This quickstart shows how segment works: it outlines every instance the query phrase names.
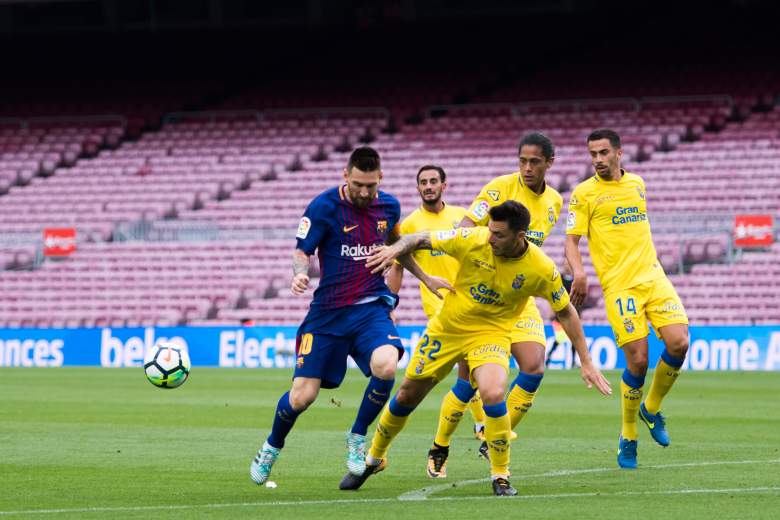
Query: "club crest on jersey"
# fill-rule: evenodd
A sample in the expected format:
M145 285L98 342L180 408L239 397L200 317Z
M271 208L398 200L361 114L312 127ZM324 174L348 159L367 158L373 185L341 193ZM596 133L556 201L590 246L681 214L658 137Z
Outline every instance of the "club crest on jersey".
M623 322L624 327L627 333L629 334L633 333L635 329L632 320L629 318L625 318Z
M304 358L303 356L299 356L297 359L296 366L297 364L297 368L299 368L303 367L304 363Z
M302 239L306 238L311 227L311 220L307 217L302 217L299 223L298 230L297 228L296 238Z
M548 220L550 223L554 223L555 221L555 213L553 207L549 207L548 210Z
M422 374L423 370L424 370L425 360L424 358L421 358L418 362L415 368L415 373L418 375Z
M497 202L499 199L500 192L497 190L487 190L487 194L489 195L492 200Z
M387 221L385 220L379 220L377 223L377 231L380 233L387 231Z
M516 290L520 290L523 285L525 281L525 276L522 274L517 274L512 284L512 288Z
M645 194L641 189L641 188L637 186L636 188L639 196L643 201L645 198Z

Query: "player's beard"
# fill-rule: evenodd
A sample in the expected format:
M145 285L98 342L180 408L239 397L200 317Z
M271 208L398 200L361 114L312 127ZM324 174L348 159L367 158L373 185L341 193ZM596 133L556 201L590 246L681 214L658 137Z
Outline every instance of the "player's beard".
M422 200L424 205L432 207L438 204L442 197L442 193L440 193L432 199L426 197L426 195L423 195Z

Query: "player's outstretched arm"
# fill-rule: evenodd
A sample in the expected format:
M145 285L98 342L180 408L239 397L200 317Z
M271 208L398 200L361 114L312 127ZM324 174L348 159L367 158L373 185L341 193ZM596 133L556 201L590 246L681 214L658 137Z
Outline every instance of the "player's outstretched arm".
M296 249L293 255L293 276L291 286L291 291L296 295L300 295L304 293L308 286L309 280L308 274L309 264L309 256L303 251L299 249Z
M390 245L376 247L367 260L366 265L373 274L382 273L391 267L394 261L400 257L418 249L431 249L431 236L430 232L421 232L412 234L402 235Z
M426 286L434 295L440 299L443 299L443 295L439 293L439 289L446 289L454 293L455 289L451 285L445 278L429 275L421 269L411 254L406 254L399 257L398 261L404 268L408 270Z
M580 359L581 365L581 377L589 389L595 386L603 395L611 395L612 391L610 383L606 380L597 367L593 363L587 345L581 322L577 313L572 304L570 302L566 307L557 312L558 320L571 341Z
M580 307L584 302L587 295L587 289L588 283L586 274L579 249L580 235L567 234L565 241L565 257L572 270L573 278L570 294L570 300L575 307Z

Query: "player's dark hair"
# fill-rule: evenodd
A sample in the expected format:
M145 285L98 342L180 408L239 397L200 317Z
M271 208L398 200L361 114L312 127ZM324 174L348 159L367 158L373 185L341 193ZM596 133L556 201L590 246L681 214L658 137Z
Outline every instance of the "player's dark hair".
M619 134L613 130L604 128L602 129L597 129L590 133L587 139L587 143L592 141L604 139L608 139L611 146L615 149L621 149L621 140Z
M525 206L514 200L507 200L507 201L490 209L489 212L490 218L494 221L507 222L509 228L516 232L523 231L527 231L530 223L530 212Z
M440 180L442 183L446 181L446 174L443 168L439 166L433 165L424 165L418 170L417 175L417 182L419 185L419 178L421 173L426 170L434 170L438 172Z
M364 172L368 172L375 171L380 169L380 157L377 151L370 147L361 147L355 149L351 154L347 166L347 171L350 171L354 167Z
M518 146L518 154L521 151L523 146L530 145L539 146L542 152L542 155L549 161L554 157L555 153L554 147L552 141L545 135L539 132L533 132L523 136Z

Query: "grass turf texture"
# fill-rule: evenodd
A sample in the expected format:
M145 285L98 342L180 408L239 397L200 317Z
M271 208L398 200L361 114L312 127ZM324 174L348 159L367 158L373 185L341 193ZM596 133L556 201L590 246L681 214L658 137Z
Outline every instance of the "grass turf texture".
M371 478L359 492L339 492L338 483L345 471L344 433L353 421L366 381L358 371L350 370L342 388L321 393L316 404L299 418L271 475L279 488L256 487L248 477L248 464L268 433L277 399L288 388L291 370L195 369L186 385L176 390L161 390L146 382L141 369L62 368L58 369L0 369L0 518L143 518L176 515L192 518L262 517L267 518L360 518L390 515L399 517L472 518L477 515L534 518L626 518L640 515L652 518L776 518L780 511L780 376L775 373L684 373L664 406L673 445L666 449L656 445L640 422L639 471L617 470L615 459L621 406L617 395L607 398L585 389L577 372L550 371L531 412L518 429L520 438L512 447L512 482L521 494L513 499L491 497L485 461L476 457L478 444L471 435L471 418L465 418L452 442L447 480L430 480L425 475L426 454L433 437L441 397L453 382L452 376L437 388L417 410L390 450L388 470ZM619 372L607 375L617 390Z

